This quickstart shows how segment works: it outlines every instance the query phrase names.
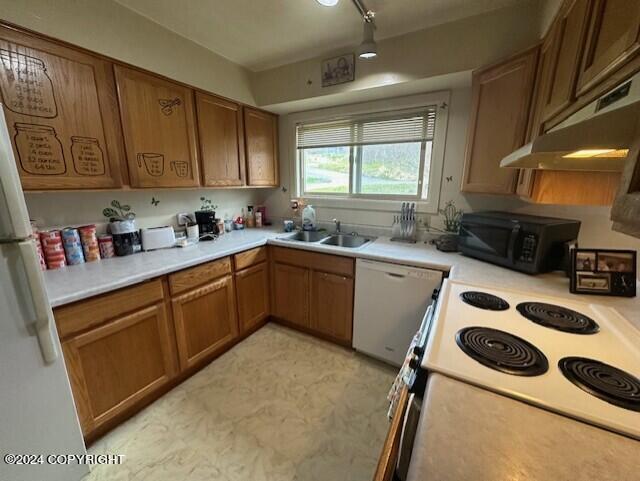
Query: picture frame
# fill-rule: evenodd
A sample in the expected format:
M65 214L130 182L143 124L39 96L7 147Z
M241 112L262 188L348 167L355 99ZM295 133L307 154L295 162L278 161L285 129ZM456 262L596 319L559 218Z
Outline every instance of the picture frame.
M637 261L637 252L633 250L598 249L574 248L571 254L570 289L571 293L584 294L630 297L636 296Z
M324 60L321 62L321 71L322 87L327 87L349 82L354 81L355 79L355 53L349 53Z

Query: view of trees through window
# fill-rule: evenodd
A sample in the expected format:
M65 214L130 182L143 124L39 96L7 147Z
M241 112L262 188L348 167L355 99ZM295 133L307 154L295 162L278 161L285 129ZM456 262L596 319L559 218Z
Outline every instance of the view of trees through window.
M420 192L420 178L421 164L425 165L422 178L428 179L429 175L432 141L419 142L391 143L356 146L336 146L305 149L301 151L303 170L303 185L305 193L318 194L351 194L401 196L426 196L426 192Z

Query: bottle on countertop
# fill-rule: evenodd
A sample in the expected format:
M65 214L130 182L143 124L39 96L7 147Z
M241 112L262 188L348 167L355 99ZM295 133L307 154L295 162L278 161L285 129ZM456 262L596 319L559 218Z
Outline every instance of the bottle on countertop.
M312 205L308 205L303 209L302 218L302 229L306 231L312 231L316 229L316 214L315 210Z
M247 206L247 215L245 221L246 226L247 228L251 228L255 227L255 219L254 210L252 205Z
M263 220L262 213L261 211L257 211L255 214L255 227L260 228L263 226Z

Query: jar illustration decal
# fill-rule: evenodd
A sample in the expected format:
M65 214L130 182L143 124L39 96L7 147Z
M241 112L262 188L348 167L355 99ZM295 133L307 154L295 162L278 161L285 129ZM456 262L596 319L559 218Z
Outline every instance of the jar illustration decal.
M0 49L1 66L0 71L0 87L5 106L10 110L16 113L45 118L53 118L57 116L57 109L55 100L53 83L47 72L46 66L43 60L17 52L4 49Z
M173 160L175 161L171 161L170 168L175 172L176 176L181 177L187 177L189 170L189 163L186 161L179 161Z
M62 145L57 137L55 129L49 126L23 123L16 123L15 126L16 133L14 139L16 148L21 166L25 172L36 175L60 175L65 174L67 169Z
M150 176L158 177L163 175L164 171L164 155L157 153L137 153L137 160L139 168L144 167Z
M72 143L71 150L75 171L80 175L93 176L100 176L105 174L105 170L104 155L102 150L99 145L98 139L88 137L72 136L71 139Z

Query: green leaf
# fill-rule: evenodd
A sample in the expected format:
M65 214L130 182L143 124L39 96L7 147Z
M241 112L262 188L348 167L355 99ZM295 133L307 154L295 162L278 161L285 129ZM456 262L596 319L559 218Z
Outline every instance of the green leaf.
M125 212L127 212L131 210L130 206L128 205L123 205L119 207Z
M113 209L109 208L105 208L103 211L103 213L104 217L109 218L119 217L119 214Z
M112 206L116 208L120 208L120 204L118 200L112 200L111 205Z

